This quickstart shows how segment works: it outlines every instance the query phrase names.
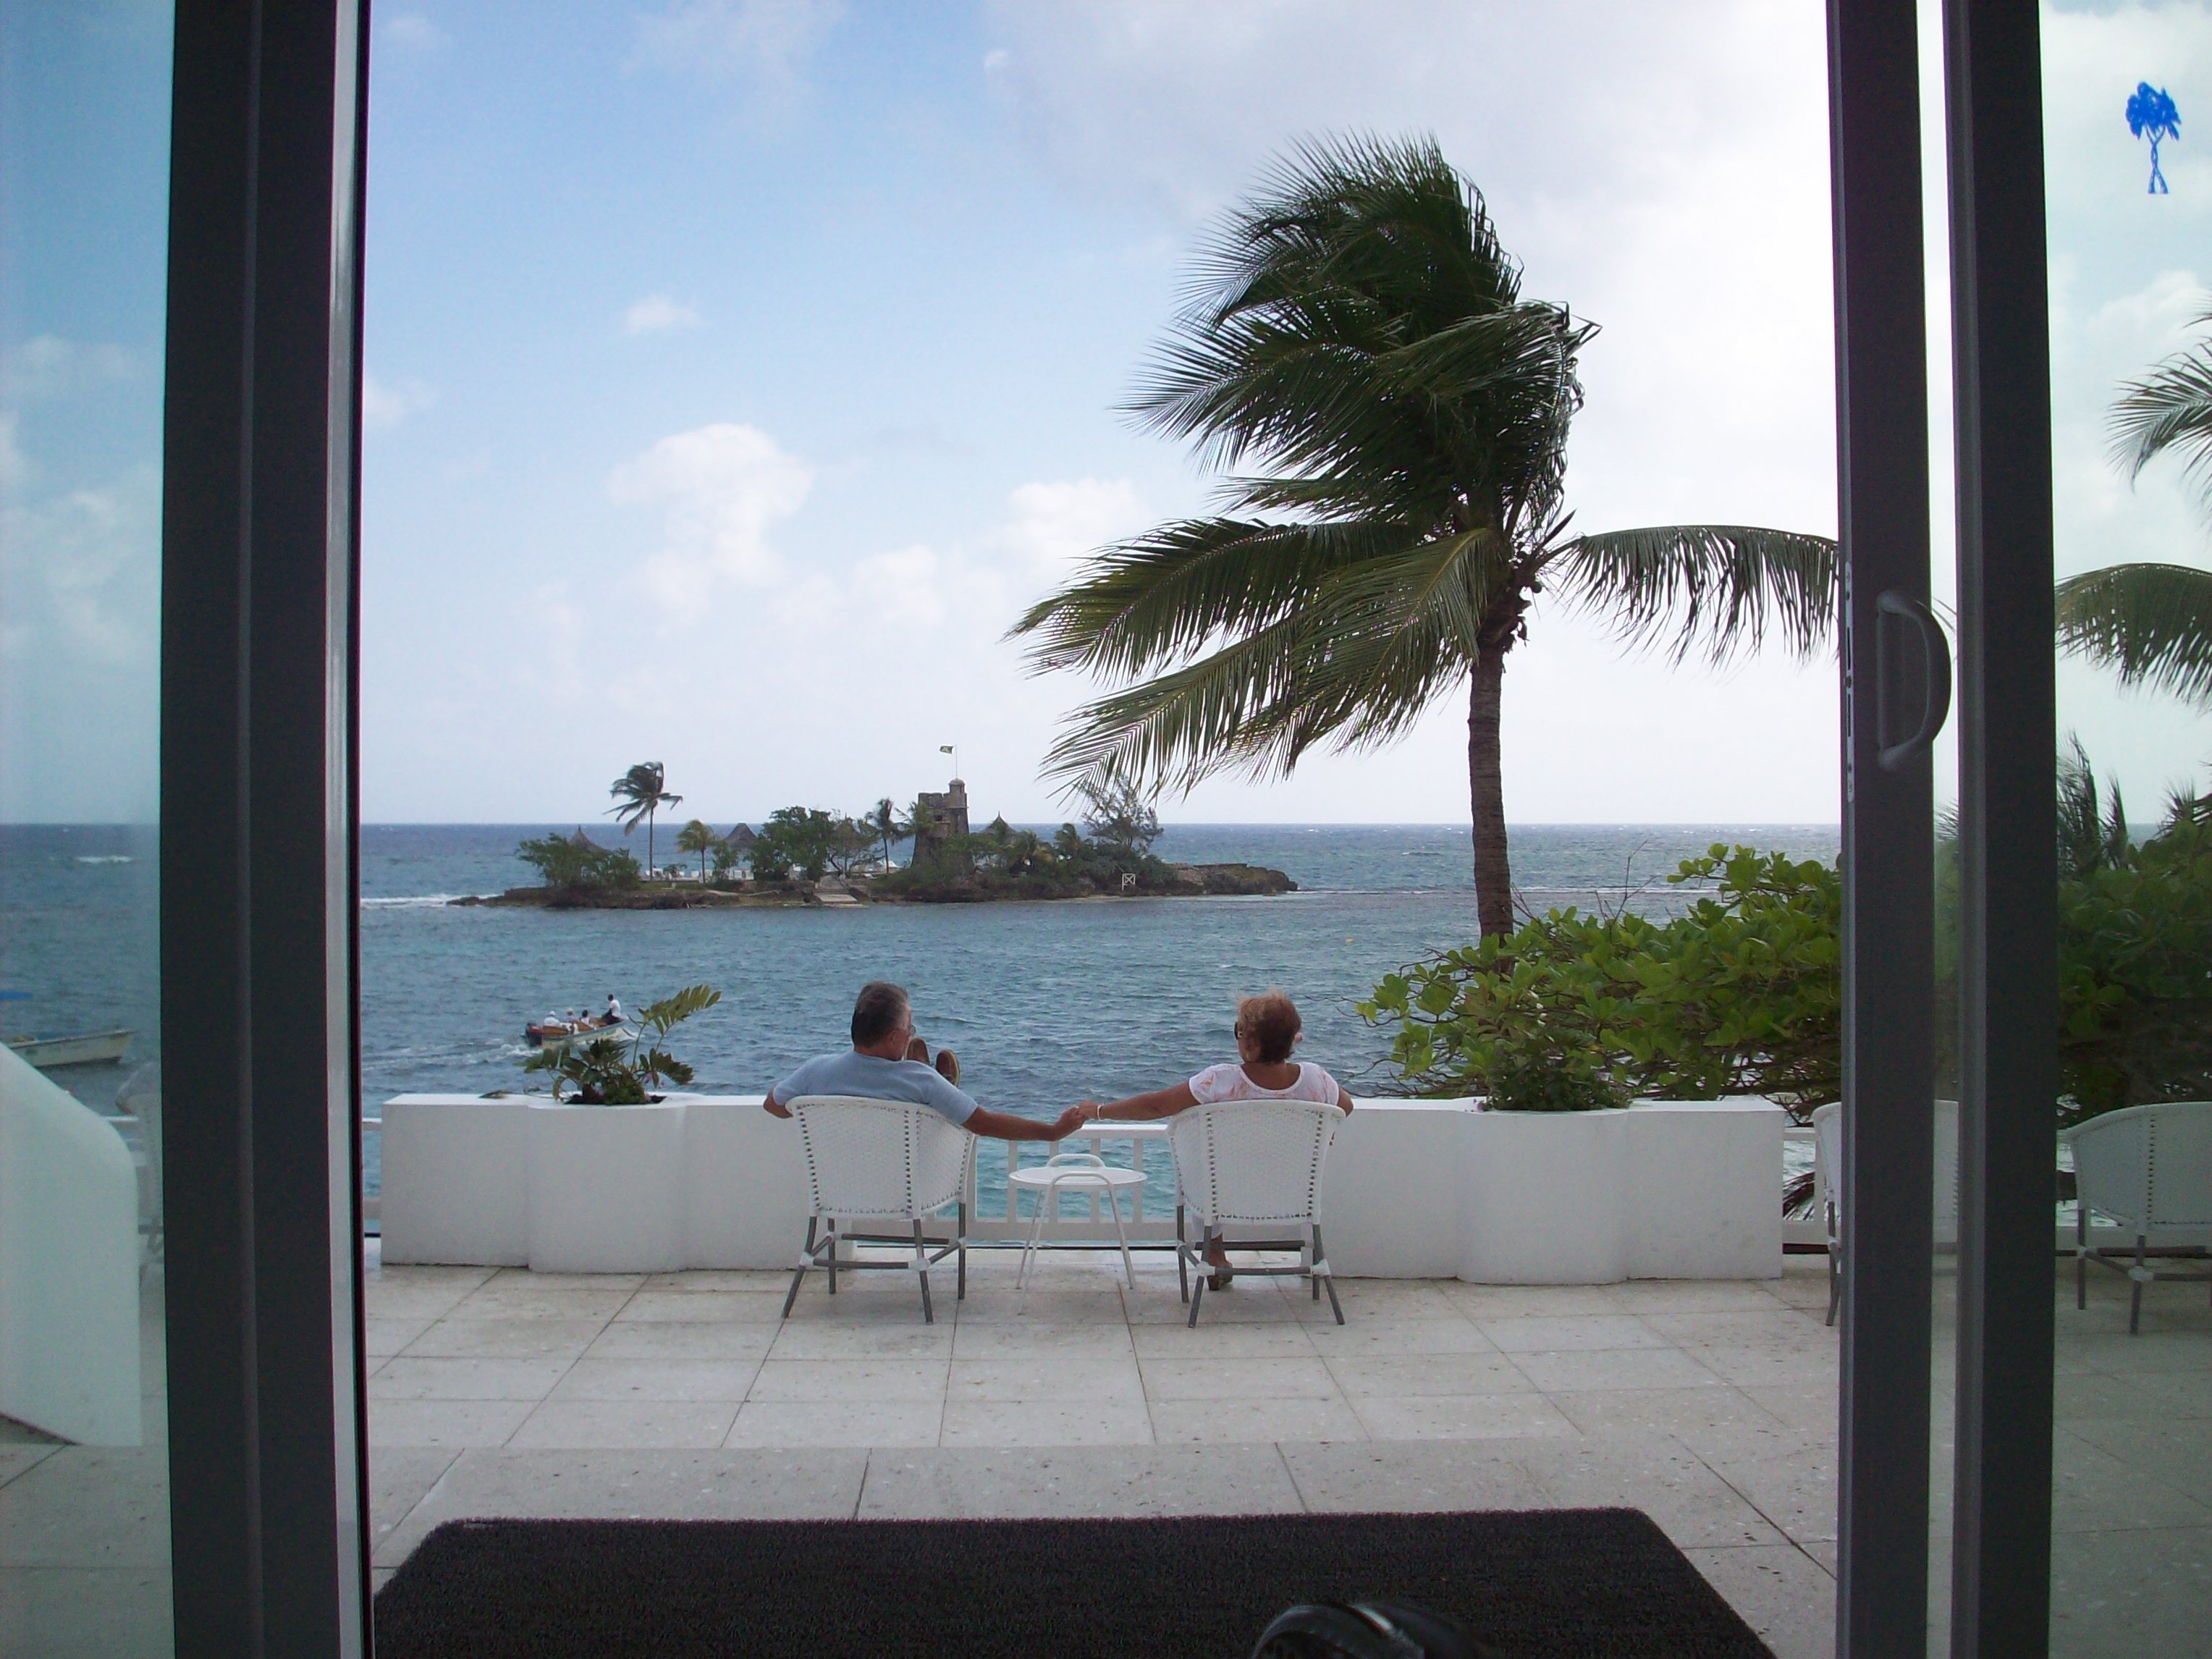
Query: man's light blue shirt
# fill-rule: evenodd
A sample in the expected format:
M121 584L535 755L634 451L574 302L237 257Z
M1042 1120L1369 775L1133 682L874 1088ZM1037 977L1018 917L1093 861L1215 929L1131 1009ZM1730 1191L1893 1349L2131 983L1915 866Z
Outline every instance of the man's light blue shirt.
M845 1096L901 1102L927 1106L956 1125L963 1125L978 1108L977 1102L929 1066L915 1060L887 1059L849 1050L809 1060L773 1088L774 1098L783 1106L804 1096Z

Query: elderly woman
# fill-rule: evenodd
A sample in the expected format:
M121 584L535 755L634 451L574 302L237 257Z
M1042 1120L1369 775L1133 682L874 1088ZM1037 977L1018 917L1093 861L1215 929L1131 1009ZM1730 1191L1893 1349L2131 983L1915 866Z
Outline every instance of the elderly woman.
M1171 1117L1194 1106L1238 1101L1285 1100L1319 1102L1350 1112L1353 1103L1348 1093L1317 1063L1293 1061L1291 1053L1303 1035L1300 1017L1291 997L1278 988L1240 1000L1235 1030L1239 1061L1215 1065L1169 1087L1106 1103L1084 1100L1073 1110L1079 1121L1142 1121ZM1233 1276L1218 1242L1208 1250L1207 1260L1217 1270L1209 1281L1212 1289L1225 1289Z

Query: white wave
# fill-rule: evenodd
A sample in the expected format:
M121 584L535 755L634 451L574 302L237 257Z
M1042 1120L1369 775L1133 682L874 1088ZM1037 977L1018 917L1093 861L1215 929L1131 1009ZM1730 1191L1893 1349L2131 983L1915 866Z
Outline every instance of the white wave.
M458 894L433 894L419 896L365 897L359 901L361 908L427 908L445 906L459 898L471 896Z
M127 864L136 861L131 855L116 854L100 855L76 855L74 861L86 865L104 865Z

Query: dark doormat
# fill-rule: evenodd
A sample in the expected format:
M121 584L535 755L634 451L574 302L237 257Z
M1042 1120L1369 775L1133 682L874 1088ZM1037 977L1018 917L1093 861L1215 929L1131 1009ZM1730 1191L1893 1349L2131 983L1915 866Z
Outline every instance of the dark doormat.
M1771 1659L1771 1652L1644 1513L1630 1510L1107 1520L773 1522L495 1521L448 1522L433 1531L374 1599L378 1659L1244 1659L1273 1615L1298 1601L1399 1598L1449 1615L1512 1658Z

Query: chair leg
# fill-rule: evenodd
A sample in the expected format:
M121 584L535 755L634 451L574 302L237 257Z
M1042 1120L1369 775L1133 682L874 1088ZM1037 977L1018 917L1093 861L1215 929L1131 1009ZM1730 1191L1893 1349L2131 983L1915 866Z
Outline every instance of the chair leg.
M1831 1200L1827 1218L1827 1272L1830 1296L1825 1324L1832 1328L1836 1322L1842 1289L1840 1239L1836 1227L1833 1206Z
M2131 1299L2129 1333L2131 1336L2138 1334L2140 1311L2144 1279L2142 1276L2146 1267L2147 1236L2139 1233L2136 1245L2136 1273L2131 1275Z
M1209 1276L1202 1273L1191 1290L1187 1328L1194 1329ZM1211 1247L1213 1237L1213 1229L1210 1224L1202 1229L1201 1246Z
M957 1291L956 1300L964 1300L966 1279L967 1255L966 1235L967 1228L967 1208L963 1199L959 1202L957 1212L958 1235L957 1242Z
M2086 1310L2087 1262L2088 1252L2088 1210L2077 1198L2077 1249L2076 1254L2077 1310Z
M827 1273L829 1293L834 1297L837 1292L838 1243L836 1221L834 1217L828 1218L829 1249Z
M1112 1214L1125 1267L1125 1279L1130 1289L1134 1290L1133 1269L1118 1201L1118 1194L1109 1187L1104 1194L1104 1201ZM1133 1209L1135 1201L1133 1197Z
M817 1218L810 1215L805 1244L801 1261L795 1270L781 1316L785 1319L790 1317L808 1262L811 1260L817 1236Z
M1176 1255L1179 1278L1179 1299L1188 1303L1190 1299L1190 1287L1187 1258L1184 1253L1185 1237L1185 1208L1179 1200L1176 1207Z
M1335 1323L1342 1327L1346 1322L1338 1297L1334 1286L1333 1273L1310 1275L1316 1288L1325 1284ZM1326 1266L1325 1250L1319 1227L1316 1224L1311 1230L1312 1249L1316 1264Z
M922 1222L917 1218L914 1221L915 1249L926 1325L933 1323L933 1315L928 1275L927 1249Z

